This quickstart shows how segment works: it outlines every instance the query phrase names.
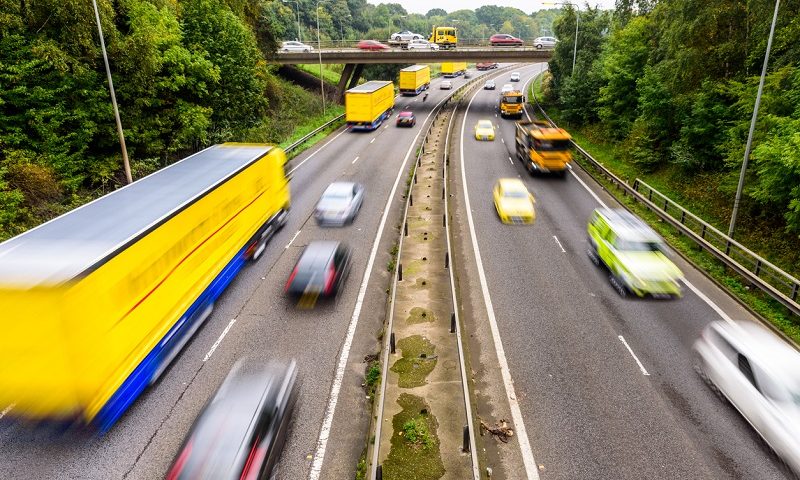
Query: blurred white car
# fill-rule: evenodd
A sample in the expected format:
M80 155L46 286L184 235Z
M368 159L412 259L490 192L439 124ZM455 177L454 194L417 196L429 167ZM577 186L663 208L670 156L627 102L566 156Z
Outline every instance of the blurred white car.
M487 90L495 90L496 86L494 80L487 80L484 85L484 89Z
M514 90L514 87L510 84L504 84L501 90L501 94L505 94L506 93Z
M554 37L536 37L532 43L537 49L548 48L554 48L558 40Z
M447 90L452 89L452 82L449 80L443 80L440 85L440 89L444 90L446 89Z
M513 72L510 77L510 81L513 82L519 82L520 80L520 73L518 72Z
M298 41L285 41L281 43L280 51L285 52L309 52L313 50L312 46L302 43Z
M431 43L423 39L417 39L409 42L407 46L408 49L420 49L439 50L440 46L435 43Z
M744 417L766 442L796 474L800 476L800 353L763 326L749 322L733 324L722 321L717 321L708 325L694 346L698 363L698 371L714 390L718 390Z

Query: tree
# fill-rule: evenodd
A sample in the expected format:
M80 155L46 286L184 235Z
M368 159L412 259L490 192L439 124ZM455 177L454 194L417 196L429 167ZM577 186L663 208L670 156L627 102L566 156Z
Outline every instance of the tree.
M447 12L443 9L439 8L433 8L428 11L425 15L426 18L430 18L436 16L446 16Z

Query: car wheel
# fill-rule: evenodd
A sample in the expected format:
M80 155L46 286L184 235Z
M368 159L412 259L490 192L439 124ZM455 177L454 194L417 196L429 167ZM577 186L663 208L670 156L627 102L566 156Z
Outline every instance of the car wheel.
M309 49L304 49L303 51L304 53L308 53L309 51Z
M599 267L601 264L600 259L595 249L594 249L591 245L587 251L587 253L591 261L595 266Z
M613 288L617 291L621 298L626 298L628 293L627 289L618 276L612 273L609 278Z
M542 49L542 45L541 44L537 44L536 47L538 49Z

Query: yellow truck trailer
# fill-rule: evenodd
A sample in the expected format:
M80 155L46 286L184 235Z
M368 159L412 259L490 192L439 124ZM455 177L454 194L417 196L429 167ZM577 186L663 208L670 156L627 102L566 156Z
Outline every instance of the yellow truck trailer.
M566 175L568 164L572 161L571 136L566 130L559 128L553 128L548 122L536 120L532 121L522 121L516 122L516 149L518 159L522 161L530 174L539 172L546 173L551 172L559 174L563 177Z
M499 104L500 113L502 117L514 117L521 118L524 113L524 104L525 100L521 91L517 90L513 90L502 94L501 93Z
M153 384L211 312L215 301L248 259L258 259L271 235L285 223L290 202L283 150L258 144L225 144L213 146L0 244L0 308L3 333L0 337L0 410L18 419L94 426L106 432L148 385Z
M447 62L441 64L441 72L444 77L449 78L455 77L464 74L466 71L467 66L466 62Z
M401 94L405 96L414 96L425 90L429 89L430 85L430 67L427 65L414 65L400 70L399 77L399 89Z
M370 81L346 91L345 96L345 118L348 126L353 130L374 130L390 115L394 106L394 84L390 81Z

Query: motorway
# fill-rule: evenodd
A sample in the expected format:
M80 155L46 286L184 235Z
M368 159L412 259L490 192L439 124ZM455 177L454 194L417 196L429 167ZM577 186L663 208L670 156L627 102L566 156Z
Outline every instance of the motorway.
M693 370L691 346L706 323L721 317L712 304L730 318L754 320L748 313L678 256L673 257L688 279L684 297L674 301L655 301L620 297L611 286L606 273L593 265L587 255L586 223L592 210L604 204L613 207L618 204L576 166L566 179L530 176L516 158L513 121L497 117L497 92L478 91L462 120L454 126L451 192L455 193L454 219L464 320L471 335L470 350L477 391L478 413L483 419L514 419L518 434L527 436L518 444L500 444L484 436L487 452L484 461L495 470L494 478L524 478L527 465L528 478L559 479L729 478L758 479L785 478L779 460L760 441L756 433L732 407L715 396ZM534 226L501 225L492 202L493 183L500 177L521 177L536 198L537 218ZM495 142L477 142L471 130L479 119L489 118L499 125ZM498 350L507 364L511 383L498 376ZM540 64L521 68L523 84L543 68ZM498 87L509 80L507 73L497 79Z
M414 155L413 146L429 111L452 91L440 91L434 79L427 103L419 97L397 97L397 109L410 103L419 120L415 129L397 129L393 118L373 133L353 133L342 129L292 161L292 207L287 226L277 234L257 263L246 266L219 300L212 315L154 387L145 392L111 431L101 438L66 435L55 437L43 431L30 432L9 424L0 427L0 478L75 479L144 479L163 478L193 421L238 358L257 361L297 358L301 382L300 399L277 473L279 479L308 478L313 462L322 468L314 473L322 478L353 478L357 462L366 442L370 412L363 390L364 357L379 351L378 335L383 325L389 274L386 269L391 246L396 242L407 160ZM315 309L301 310L283 296L283 286L304 245L320 239L345 241L354 251L354 266L343 290L334 302L320 302ZM355 223L343 229L321 229L311 217L313 207L327 185L336 180L354 180L366 186L365 203ZM326 415L333 385L337 393L335 415ZM319 443L323 429L328 443ZM336 374L340 359L343 368ZM455 79L454 87L464 80Z

